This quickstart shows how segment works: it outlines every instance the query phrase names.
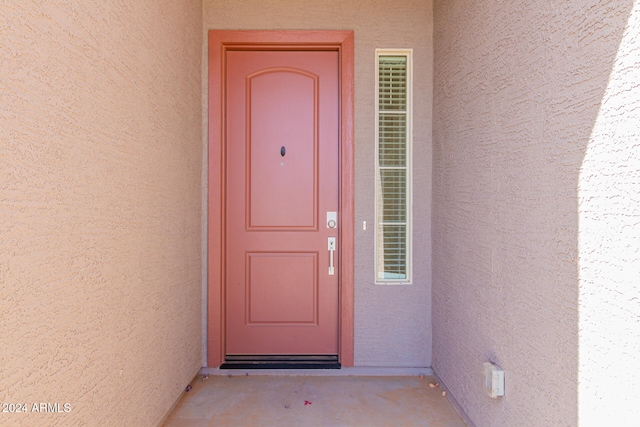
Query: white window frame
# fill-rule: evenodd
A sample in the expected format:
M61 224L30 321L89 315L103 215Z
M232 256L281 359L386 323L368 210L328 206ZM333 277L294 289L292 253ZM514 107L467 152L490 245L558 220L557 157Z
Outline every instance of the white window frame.
M413 283L412 248L412 241L413 227L412 220L413 216L412 211L413 202L412 191L412 147L413 137L412 133L413 93L413 65L412 61L413 49L375 49L375 194L375 273L375 283L382 285L409 285ZM398 279L379 277L380 263L384 263L384 256L382 252L380 230L380 213L379 205L381 196L380 169L380 128L380 114L379 91L380 87L379 74L379 56L405 56L407 60L407 97L406 102L407 108L404 112L406 116L406 161L405 165L406 175L406 278Z

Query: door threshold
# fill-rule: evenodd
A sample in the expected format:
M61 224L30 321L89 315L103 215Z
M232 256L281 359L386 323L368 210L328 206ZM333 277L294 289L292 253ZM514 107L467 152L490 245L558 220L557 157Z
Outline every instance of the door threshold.
M302 356L296 355L227 355L224 362L219 369L342 369L337 355L306 355Z

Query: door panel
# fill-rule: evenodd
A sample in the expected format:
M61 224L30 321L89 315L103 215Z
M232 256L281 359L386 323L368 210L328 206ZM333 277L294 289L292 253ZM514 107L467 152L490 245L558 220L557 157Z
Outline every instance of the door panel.
M317 325L317 305L318 297L317 280L318 276L317 265L318 253L253 253L248 255L246 325Z
M226 87L226 171L226 355L338 354L338 274L329 275L328 237L338 237L336 228L328 228L324 222L327 211L338 211L339 109L338 53L334 51L266 51L232 50L227 52ZM336 272L339 255L335 252Z
M316 133L318 76L292 68L279 67L268 69L247 77L247 95L248 121L247 126L249 171L248 206L249 228L263 227L290 228L316 228L317 224L317 137Z

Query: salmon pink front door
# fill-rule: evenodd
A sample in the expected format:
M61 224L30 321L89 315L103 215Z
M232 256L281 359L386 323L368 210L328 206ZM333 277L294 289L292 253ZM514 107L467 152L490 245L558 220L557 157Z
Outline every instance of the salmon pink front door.
M337 51L283 50L227 50L225 77L226 179L226 214L225 347L227 355L338 355L339 303L338 275L339 244L335 243L330 251L330 238L338 239L339 215L333 221L330 213L339 211L339 56Z

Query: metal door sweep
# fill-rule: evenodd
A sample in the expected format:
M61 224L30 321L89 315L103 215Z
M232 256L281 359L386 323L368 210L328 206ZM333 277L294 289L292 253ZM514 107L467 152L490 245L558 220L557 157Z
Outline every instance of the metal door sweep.
M219 369L340 369L341 365L338 360L338 355L266 355L262 356L258 355L227 355L224 362Z

